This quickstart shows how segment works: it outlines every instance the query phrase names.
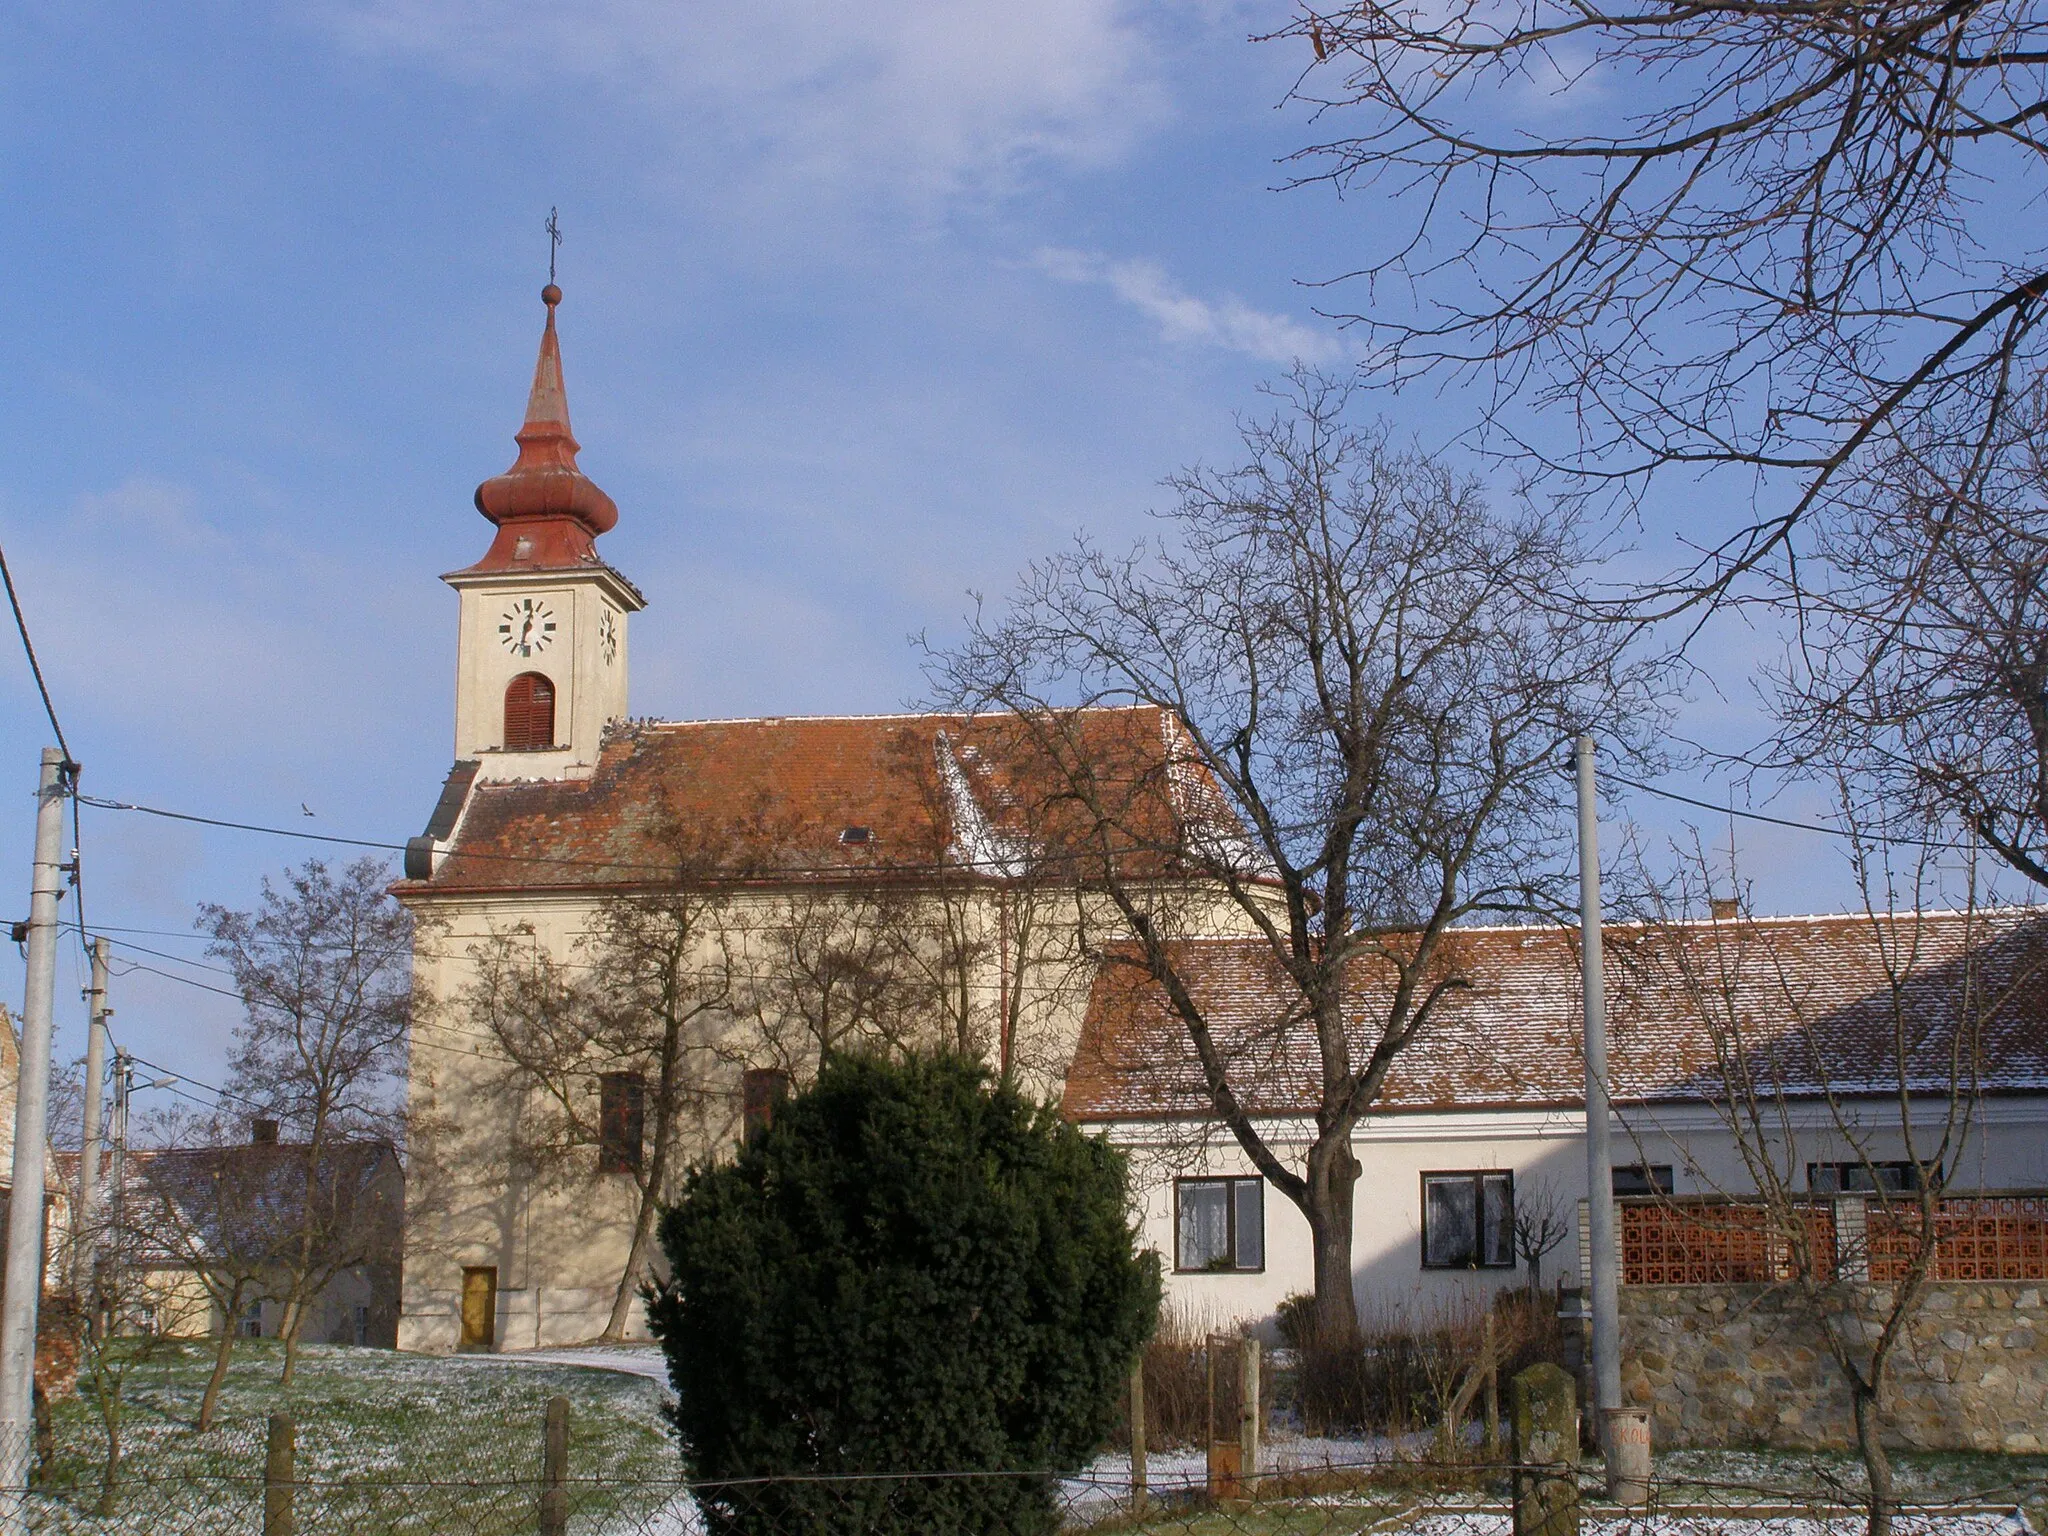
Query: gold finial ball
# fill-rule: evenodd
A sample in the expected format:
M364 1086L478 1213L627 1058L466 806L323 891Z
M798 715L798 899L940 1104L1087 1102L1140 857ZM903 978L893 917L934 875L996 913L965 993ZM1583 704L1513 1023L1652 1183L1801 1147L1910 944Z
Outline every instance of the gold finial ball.
M545 305L552 307L558 305L562 298L562 291L557 285L551 282L542 289L541 296Z

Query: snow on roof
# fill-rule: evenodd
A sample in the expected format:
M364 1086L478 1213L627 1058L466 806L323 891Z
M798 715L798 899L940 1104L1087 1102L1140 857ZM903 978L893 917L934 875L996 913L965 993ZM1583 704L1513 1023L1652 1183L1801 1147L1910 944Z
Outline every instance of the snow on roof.
M2048 908L2012 908L1990 913L1926 912L1878 920L1864 914L1610 926L1606 930L1611 1088L1616 1101L1697 1101L1724 1097L1723 1061L1741 1064L1765 1094L1878 1093L1893 1087L1900 1057L1916 1092L1945 1092L1951 1044L1970 1035L1962 1020L1978 1019L1978 1081L1985 1092L2048 1089ZM1580 958L1576 929L1526 926L1449 929L1431 975L1457 982L1422 1035L1397 1057L1373 1113L1489 1108L1582 1108ZM1097 977L1065 1087L1064 1109L1077 1120L1208 1116L1209 1096L1186 1029L1130 948L1111 952ZM1320 1099L1320 1058L1296 990L1264 940L1222 938L1179 941L1172 961L1207 1020L1240 1094L1258 1114L1310 1113ZM1358 960L1345 1007L1354 1071L1363 1065L1390 997L1385 960Z
M610 732L590 780L476 783L433 876L398 887L407 897L447 891L645 886L701 872L750 881L869 880L918 877L945 868L1014 876L1026 850L1085 845L1096 826L1065 789L1077 758L1110 800L1126 874L1164 868L1173 848L1233 845L1244 829L1207 771L1186 760L1193 747L1166 711L1135 707L1071 711L1046 724L1006 714L793 717L622 725Z

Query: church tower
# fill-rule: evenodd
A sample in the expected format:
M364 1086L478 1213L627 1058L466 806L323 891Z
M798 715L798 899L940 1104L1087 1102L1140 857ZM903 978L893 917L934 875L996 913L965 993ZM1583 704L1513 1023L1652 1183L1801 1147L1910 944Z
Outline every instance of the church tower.
M606 724L627 714L627 620L646 603L639 591L596 552L594 540L617 523L617 506L577 467L578 444L570 430L555 317L562 291L551 281L541 292L548 313L514 466L478 485L474 504L498 529L482 561L443 577L460 595L454 757L478 762L477 779L574 779L592 773Z

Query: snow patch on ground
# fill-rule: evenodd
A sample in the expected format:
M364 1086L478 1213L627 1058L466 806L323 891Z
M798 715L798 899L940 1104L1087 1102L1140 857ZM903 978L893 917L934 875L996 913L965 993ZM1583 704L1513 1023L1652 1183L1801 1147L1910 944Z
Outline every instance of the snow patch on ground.
M666 1359L659 1347L652 1345L589 1345L512 1351L487 1355L451 1357L457 1358L514 1363L583 1367L637 1376L656 1381L666 1389L669 1379Z
M1595 1536L1859 1536L1868 1523L1862 1513L1845 1512L1832 1516L1796 1515L1773 1517L1675 1513L1628 1517L1590 1514L1581 1529ZM1894 1517L1894 1536L2029 1536L2030 1528L2017 1513L1903 1512ZM1511 1536L1512 1516L1505 1510L1484 1509L1418 1515L1402 1527L1405 1536Z

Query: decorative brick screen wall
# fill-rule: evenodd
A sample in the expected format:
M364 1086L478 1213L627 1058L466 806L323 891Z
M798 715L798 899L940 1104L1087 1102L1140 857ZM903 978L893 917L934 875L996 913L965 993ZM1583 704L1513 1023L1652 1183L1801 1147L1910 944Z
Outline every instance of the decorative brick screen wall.
M1805 1229L1805 1251L1770 1220L1771 1213L1761 1206L1722 1201L1647 1201L1620 1202L1620 1236L1624 1285L1675 1285L1768 1282L1793 1278L1809 1260L1820 1274L1834 1272L1836 1248L1833 1210L1830 1203L1815 1203L1801 1208Z
M2048 1195L1961 1196L1940 1201L1936 1217L1936 1254L1930 1276L1937 1281L2033 1281L2048 1279ZM1919 1210L1909 1205L1892 1210L1870 1200L1866 1205L1869 1280L1888 1284L1903 1274L1918 1251Z

